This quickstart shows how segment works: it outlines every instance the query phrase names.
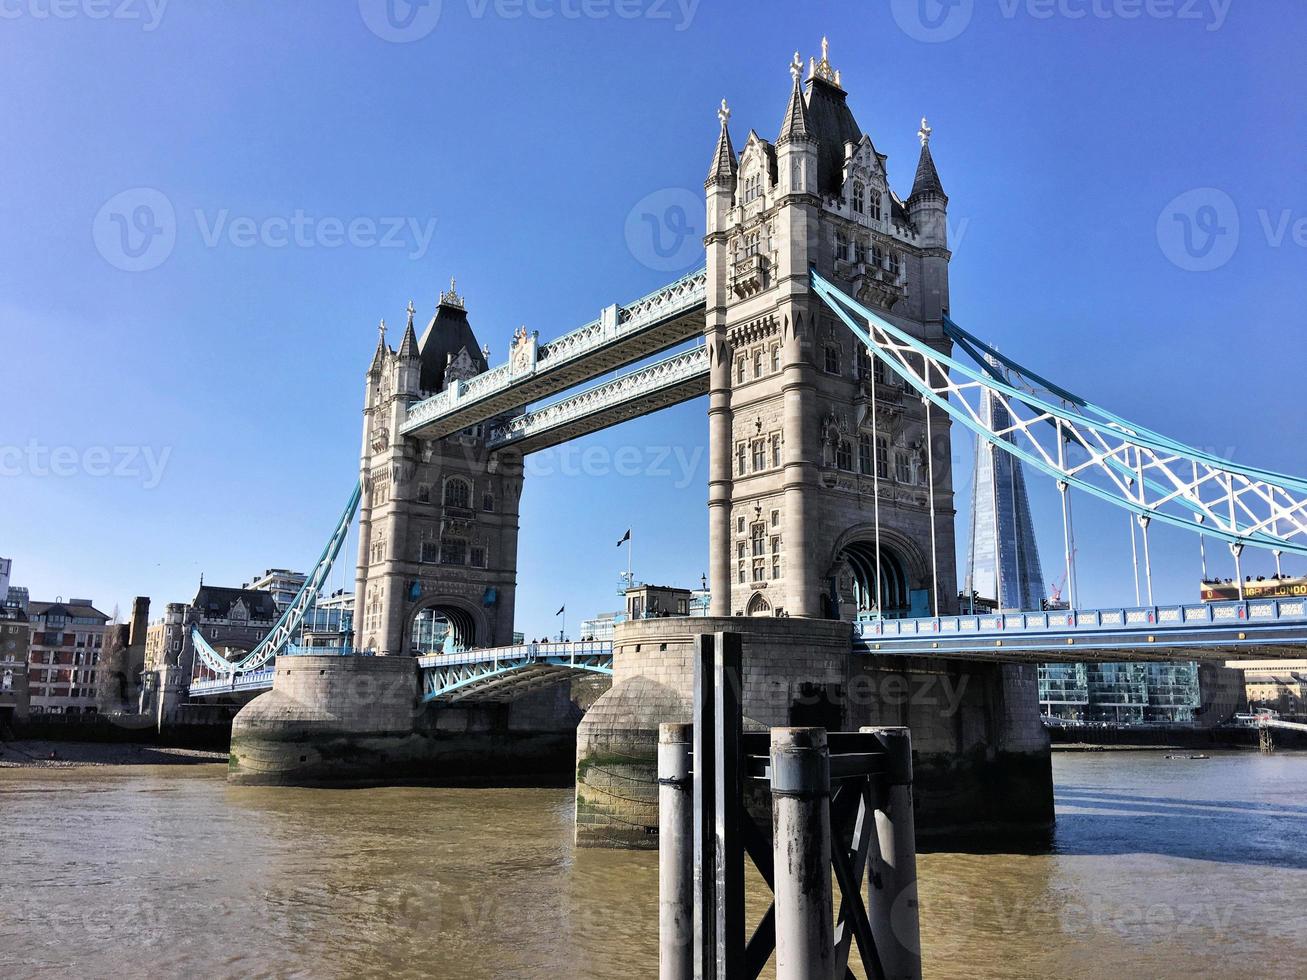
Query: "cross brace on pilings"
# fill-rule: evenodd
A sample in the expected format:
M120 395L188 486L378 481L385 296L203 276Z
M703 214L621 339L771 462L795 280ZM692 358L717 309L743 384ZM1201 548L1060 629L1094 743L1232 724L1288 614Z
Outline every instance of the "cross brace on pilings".
M855 944L866 977L912 980L920 975L911 779L911 743L906 729L868 729L855 733L829 733L819 728L774 728L768 733L744 733L741 637L722 632L696 638L693 725L663 724L659 743L660 853L660 980L754 980L775 954L778 980L852 977L847 964ZM747 854L774 898L750 935L746 933L745 863ZM746 787L770 790L774 839L755 821L746 806ZM831 884L832 872L841 897L836 919Z

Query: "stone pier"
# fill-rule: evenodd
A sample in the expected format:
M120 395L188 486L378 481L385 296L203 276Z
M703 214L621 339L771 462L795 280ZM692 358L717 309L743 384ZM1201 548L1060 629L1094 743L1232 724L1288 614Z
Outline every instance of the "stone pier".
M1035 668L921 659L852 657L849 623L795 618L672 618L623 622L616 630L614 685L589 709L577 732L576 779L576 841L581 846L645 848L657 847L658 788L655 776L659 723L691 721L694 638L702 632L733 631L743 635L745 726L815 726L854 731L863 726L908 726L912 735L917 829L922 838L943 835L1039 837L1046 834L1054 820L1049 740L1039 720Z
M248 785L365 785L406 783L449 783L463 785L563 785L571 779L576 716L565 685L537 691L516 702L464 708L421 704L416 661L409 657L297 656L278 658L273 690L254 699L237 714L232 726L229 782Z

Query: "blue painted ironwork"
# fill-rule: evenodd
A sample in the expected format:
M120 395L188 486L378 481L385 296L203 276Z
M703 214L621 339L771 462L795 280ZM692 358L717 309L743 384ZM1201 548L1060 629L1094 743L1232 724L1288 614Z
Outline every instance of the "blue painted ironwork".
M229 674L217 679L192 681L189 691L191 697L200 697L268 690L272 687L275 668L272 664L247 673Z
M693 337L702 331L702 321L690 322L705 303L707 275L703 267L624 306L615 304L604 310L599 318L550 342L538 344L533 336L520 336L512 360L466 380L455 381L449 387L410 406L399 432L434 439L494 416L521 409L528 404L620 366L602 356L686 317L685 328L633 357L618 357L617 361L625 363Z
M357 482L354 487L344 510L339 517L333 533L300 590L269 633L247 654L238 660L229 660L217 652L207 641L197 627L192 629L192 641L197 653L205 665L220 675L246 673L262 667L287 647L293 637L297 635L305 615L312 609L322 588L327 582L331 568L347 536L361 498L361 482Z
M296 644L287 644L285 648L279 655L292 656L372 656L371 651L356 651L350 646L341 647L333 646L311 646Z
M509 701L530 689L556 683L577 671L611 676L613 669L613 644L609 641L587 641L570 643L535 643L427 656L418 659L421 676L423 702Z
M493 450L526 444L534 451L561 438L570 438L598 430L636 415L705 394L708 389L709 359L706 345L699 345L548 405L499 420L490 427L486 448Z
M1139 659L1193 660L1205 650L1263 650L1290 653L1307 643L1307 599L1272 599L1235 602L1035 612L1000 613L894 620L863 621L853 624L854 653L929 656L964 656L969 659L1009 659L1018 654L1036 654L1043 659L1084 660L1099 652L1137 652Z
M976 368L961 362L910 335L861 304L812 271L813 290L874 354L918 393L989 444L1056 480L1138 515L1224 540L1236 549L1250 545L1307 556L1307 480L1231 462L1184 445L1126 420L1054 385L948 322L949 336L979 361ZM987 355L1049 391L1061 405L1033 391L1021 391L984 360ZM1005 409L1010 423L999 429L986 423L979 398L986 392ZM1072 450L1086 458L1071 460Z

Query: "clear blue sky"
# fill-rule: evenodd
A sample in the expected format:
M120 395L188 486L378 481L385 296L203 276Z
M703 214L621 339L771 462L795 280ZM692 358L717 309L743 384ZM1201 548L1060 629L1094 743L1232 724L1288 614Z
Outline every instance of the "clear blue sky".
M929 116L954 228L953 313L959 321L1063 383L1155 428L1246 462L1307 474L1302 405L1307 247L1280 223L1305 219L1307 10L1298 0L981 0L824 3L631 0L446 0L437 8L394 8L409 40L390 42L383 0L127 4L135 19L95 17L120 5L74 0L50 18L48 0L12 0L0 9L0 320L4 368L0 548L36 598L87 596L107 610L145 593L158 603L189 599L202 570L211 583L237 584L265 567L311 565L356 475L363 377L381 316L398 325L410 297L425 318L454 273L476 330L498 361L519 322L551 337L674 277L624 234L631 208L649 193L701 195L723 95L731 100L737 146L751 127L774 139L788 93L791 53L813 54L825 33L860 123L887 155L895 188L910 189L921 115ZM693 585L706 565L706 407L698 401L588 439L590 477L557 455L534 460L522 512L518 627L531 635L554 629L564 601L570 619L616 606L617 538L633 525L639 577ZM1239 219L1238 247L1211 271L1182 270L1157 224L1177 196L1201 187L1223 191ZM158 267L135 272L100 209L116 195L139 187L155 190L175 209L176 242ZM1126 518L1084 505L1079 512L1083 598L1098 602L1132 600ZM1197 588L1196 541L1159 531L1158 599L1189 598ZM364 225L341 247L331 222L408 220L398 248L376 246ZM1059 563L1053 492L1035 492L1049 567ZM247 241L247 225L299 214L309 223L296 245L275 221ZM613 452L634 446L640 476L615 472ZM971 445L959 442L959 508L964 510ZM43 453L70 446L55 473Z

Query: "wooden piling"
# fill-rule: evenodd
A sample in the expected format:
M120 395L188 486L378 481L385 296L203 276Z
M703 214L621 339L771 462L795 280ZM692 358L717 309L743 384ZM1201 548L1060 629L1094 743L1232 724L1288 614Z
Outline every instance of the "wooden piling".
M658 763L659 801L659 964L659 980L694 980L693 870L693 807L691 777L692 725L665 723L659 727Z
M887 980L921 980L921 967L915 836L912 791L912 760L911 737L907 727L862 728L861 732L874 734L887 755L888 771L884 800L878 802L875 815L877 839L872 849L867 906L873 934Z
M777 980L829 980L834 960L833 935L833 903L831 879L830 768L826 732L820 728L772 728L770 748L773 807Z

